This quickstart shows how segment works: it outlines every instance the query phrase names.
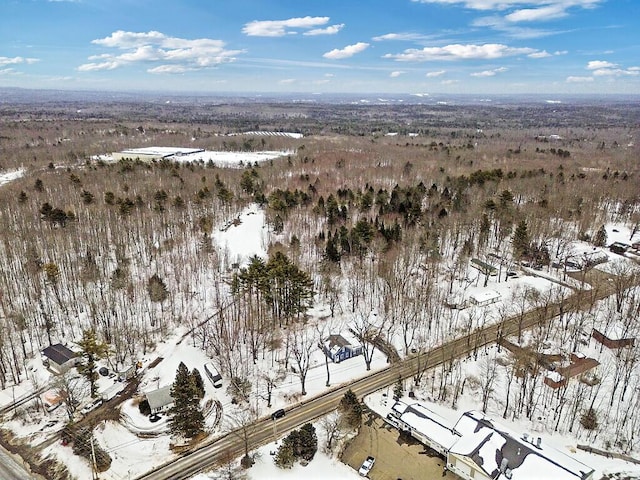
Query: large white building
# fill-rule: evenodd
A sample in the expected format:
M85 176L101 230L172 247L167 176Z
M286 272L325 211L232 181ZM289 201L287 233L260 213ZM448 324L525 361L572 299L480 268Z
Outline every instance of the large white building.
M119 152L114 152L112 156L114 160L120 160L125 159L149 161L167 159L174 159L181 156L204 152L205 149L175 147L146 147L142 148L129 149Z
M409 433L415 438L444 456L447 462L447 469L465 480L537 480L542 479L565 480L593 480L594 470L563 452L543 442L541 437L530 436L526 434L519 435L477 411L465 412L454 425L419 403L408 404L397 401L387 419L390 423Z

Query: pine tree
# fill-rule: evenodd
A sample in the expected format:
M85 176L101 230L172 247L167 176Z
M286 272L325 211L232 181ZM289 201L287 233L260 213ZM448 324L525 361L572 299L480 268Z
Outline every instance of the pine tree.
M172 417L170 421L170 429L172 434L188 438L192 438L200 434L204 431L204 418L200 403L199 393L194 376L190 374L185 364L180 361L174 382L171 388L171 395L174 401L174 405L169 409L169 413Z
M275 464L280 468L284 468L288 469L292 467L295 461L295 457L293 449L293 445L287 441L288 436L283 441L276 454L274 460Z
M91 397L95 397L97 393L96 381L98 377L96 369L96 361L105 357L108 353L108 344L98 341L96 334L94 330L83 330L83 336L81 341L77 343L81 350L85 361L79 364L77 368L80 374L87 378L90 384Z
M606 246L607 242L607 233L604 225L603 224L597 232L594 238L594 245L598 247L602 247Z
M513 254L516 259L520 259L527 256L529 252L530 248L530 242L528 230L526 221L522 220L518 224L514 233L512 242L513 246Z
M360 426L362 421L362 412L363 414L362 406L354 392L350 388L344 395L340 402L338 409L342 415L347 425L352 428L356 428Z
M196 388L198 392L198 395L200 399L204 398L205 394L205 386L203 378L200 373L198 369L194 368L191 373L192 378L195 383Z
M304 460L311 461L314 457L317 450L318 442L315 427L310 423L306 423L301 428L298 437L298 456Z
M149 279L147 285L147 290L151 301L161 303L168 298L168 290L163 280L156 274L153 274Z

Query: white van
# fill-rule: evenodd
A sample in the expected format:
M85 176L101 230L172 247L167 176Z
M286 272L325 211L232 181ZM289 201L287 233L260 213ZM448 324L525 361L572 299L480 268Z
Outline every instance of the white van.
M207 376L210 380L215 388L219 388L222 387L222 378L220 374L211 362L204 365L204 369Z

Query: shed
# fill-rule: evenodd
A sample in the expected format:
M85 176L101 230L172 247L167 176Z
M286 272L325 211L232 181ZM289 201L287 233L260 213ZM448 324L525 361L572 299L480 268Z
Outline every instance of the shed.
M497 268L492 265L474 257L471 261L471 266L477 269L486 275L492 276L496 276L498 272Z
M613 242L609 247L610 251L614 253L622 255L627 252L630 246L627 244L620 242Z
M172 407L174 403L174 399L171 395L172 384L144 394L149 404L152 415L153 414L159 413L168 409Z
M48 369L54 373L59 374L64 372L70 368L76 365L78 359L78 355L66 346L59 343L58 344L52 345L46 348L42 351L43 363Z
M475 305L480 306L484 306L492 304L497 302L501 299L501 295L498 291L487 290L473 293L469 297L470 302Z

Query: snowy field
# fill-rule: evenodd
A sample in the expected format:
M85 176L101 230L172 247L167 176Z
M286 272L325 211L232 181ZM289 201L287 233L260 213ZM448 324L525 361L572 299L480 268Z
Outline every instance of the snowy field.
M133 478L174 457L170 449L165 416L155 424L139 413L136 399L124 403L121 410L123 422L100 425L95 432L96 441L113 457L112 467L100 476L106 480L117 480ZM523 268L507 280L491 276L483 287L484 278L474 268L467 268L462 279L455 281L454 290L468 297L490 292L497 293L500 299L489 305L472 305L462 310L443 310L453 328L448 334L454 336L515 313L512 306L525 290L534 290L542 296L551 292L567 294L574 285L567 279L562 279L563 272L550 268L540 271ZM203 373L203 365L211 360L193 337L186 335L187 327L176 329L141 360L143 364L140 391L145 392L172 384L179 362L184 362L189 369L197 368ZM252 204L235 218L217 227L213 237L224 265L235 263L242 265L254 254L266 259L267 246L275 238L265 224L264 212ZM275 351L273 355L261 356L248 373L252 386L249 403L259 417L267 416L276 409L290 406L301 400L299 377L288 369L282 369L282 376L273 391L272 408L266 408L266 387L260 376L280 366L284 360L282 351ZM252 479L275 478L357 478L357 472L320 452L307 467L297 465L291 470L282 471L273 464L270 453L276 449L274 444L260 448L257 464L247 472ZM498 394L489 403L488 413L518 431L534 431L601 473L634 469L625 462L610 460L575 450L576 439L549 431L544 419L534 422L519 420L510 424L500 418L502 405ZM49 414L27 410L23 417L6 422L7 426L35 445L62 426L67 418L63 407ZM206 392L205 403L217 400L222 405L222 417L219 422L211 409L206 410L206 423L211 439L223 435L234 426L231 420L239 411L224 387L216 390L205 378ZM457 418L462 411L478 408L478 389L470 384L452 409L450 401L433 402L433 385L426 381L422 390L415 390L416 397L431 402L430 408L448 418ZM51 378L39 359L33 359L29 367L31 381L0 392L0 403L6 404L28 392L33 386L45 384ZM367 375L363 358L357 357L338 364L329 363L332 387ZM326 376L324 354L317 348L311 356L311 366L306 381L307 398L325 392ZM87 461L72 454L70 447L55 443L44 451L59 458L77 478L90 478L91 474ZM466 358L455 367L460 378L479 377L486 366L485 358L496 359L496 347L483 348L477 359ZM329 317L329 307L318 303L309 313L309 325L318 325ZM629 243L629 230L618 224L607 227L610 243L617 240ZM383 414L390 405L384 405L378 393L367 399L369 406ZM336 331L344 331L350 320L349 315L342 313L331 321ZM384 368L387 364L385 356L376 350L372 365L373 370ZM597 267L606 270L616 263L629 260L607 251L610 261ZM592 341L582 352L588 355L602 355ZM405 351L398 335L389 338L402 356ZM216 474L198 476L199 480L217 479ZM152 369L148 365L159 356L163 359ZM101 379L101 390L109 387L109 380ZM316 425L320 446L322 430ZM503 386L496 386L498 393Z
M239 152L228 151L206 151L186 154L171 157L170 160L180 163L188 163L188 162L208 164L210 162L219 167L229 167L234 168L247 166L261 163L294 154L293 150L273 151ZM104 154L92 157L93 160L99 160L107 162L114 161L113 155Z

